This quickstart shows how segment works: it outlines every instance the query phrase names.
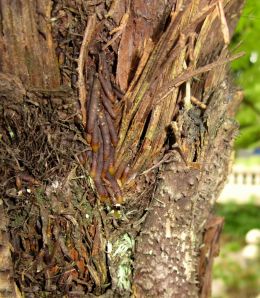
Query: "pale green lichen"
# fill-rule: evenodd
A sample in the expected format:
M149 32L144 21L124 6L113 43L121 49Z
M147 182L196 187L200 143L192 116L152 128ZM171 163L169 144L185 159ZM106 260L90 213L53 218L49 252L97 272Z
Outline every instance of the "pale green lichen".
M111 256L113 259L118 261L117 270L117 287L122 290L126 290L130 291L131 287L132 264L132 260L131 258L133 251L135 243L134 239L128 234L126 233L122 235L121 235L118 240L114 243L112 253L111 251Z
M113 257L120 256L118 257L125 255L129 250L132 251L135 242L134 241L129 235L130 234L126 234L128 233L124 234L115 242L114 247Z
M117 274L118 276L118 285L119 289L126 290L128 290L129 291L131 287L131 283L130 280L132 272L132 267L131 269L132 262L130 262L124 258L124 259L120 264L118 268Z

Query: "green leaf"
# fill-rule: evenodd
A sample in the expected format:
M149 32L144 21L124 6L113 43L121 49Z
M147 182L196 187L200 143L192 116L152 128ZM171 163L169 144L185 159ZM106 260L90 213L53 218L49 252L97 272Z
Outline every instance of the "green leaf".
M260 48L259 44L260 38L260 1L247 0L246 4L234 35L231 47L235 48L237 44L241 42L241 45L236 50L236 52L245 51L246 55L232 63L232 69L237 83L245 92L245 101L251 105L242 104L239 110L237 117L237 119L242 126L241 135L237 140L236 144L238 148L246 148L250 147L256 148L259 144L257 137L259 138L259 129L255 126L260 124L260 111ZM247 127L252 125L252 128ZM245 129L242 127L247 126Z

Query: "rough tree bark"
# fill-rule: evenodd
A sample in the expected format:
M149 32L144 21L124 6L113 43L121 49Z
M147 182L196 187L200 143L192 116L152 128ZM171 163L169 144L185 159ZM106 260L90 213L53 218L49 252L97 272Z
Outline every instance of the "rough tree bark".
M234 88L229 75L228 62L240 56L229 55L228 46L243 4L243 0L123 1L55 1L13 1L0 0L0 62L1 132L0 293L1 297L41 297L94 297L209 297L213 257L217 254L219 237L224 220L213 216L213 207L228 173L234 138L238 129L233 117L243 94Z

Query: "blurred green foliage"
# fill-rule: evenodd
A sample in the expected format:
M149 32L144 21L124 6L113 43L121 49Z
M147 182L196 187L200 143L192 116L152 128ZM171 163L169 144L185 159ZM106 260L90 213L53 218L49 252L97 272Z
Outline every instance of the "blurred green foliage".
M246 55L232 63L232 68L235 75L236 81L244 90L245 94L245 98L239 110L237 117L241 127L240 134L236 141L237 148L253 148L260 147L260 69L260 0L246 0L246 4L239 22L234 36L232 42L232 47L235 48L237 47L236 52L245 51Z
M254 204L252 199L252 203L242 205L232 202L225 204L218 204L216 207L216 213L225 218L225 223L223 232L221 236L221 243L220 256L214 260L214 265L213 276L215 280L222 281L224 287L221 293L217 295L213 294L213 298L255 298L260 292L260 258L255 260L249 261L242 257L242 252L246 244L245 237L247 232L252 229L260 229L260 222L259 217L260 211L260 207ZM236 141L236 148L260 148L260 0L245 0L247 1L231 44L232 52L238 52L245 51L245 56L233 62L232 67L236 82L244 91L245 97L238 112L237 119L240 124L240 134ZM249 167L259 163L259 157L255 157L239 158L236 163L245 164Z
M258 228L260 230L260 220L259 222L260 207L253 204L248 204L240 205L233 202L225 204L218 204L216 207L216 212L217 214L225 217L225 223L223 232L221 236L221 248L219 257L215 259L214 264L213 276L215 280L222 280L225 286L225 290L220 295L213 295L213 298L250 298L256 297L260 290L260 280L259 276L260 268L260 263L258 259L248 263L241 257L241 253L246 244L245 239L246 234L249 230Z
M217 204L216 211L217 214L225 218L225 223L223 232L225 236L229 238L229 240L233 240L240 241L242 238L242 242L244 242L244 237L248 231L255 228L260 229L260 222L259 217L260 211L260 207L250 203L246 204L240 205L234 202L230 202L223 204Z
M213 292L213 298L255 298L259 293L259 282L258 273L260 268L259 263L255 262L245 268L236 260L241 256L237 255L233 255L230 258L230 252L224 249L222 249L220 257L220 261L214 265L214 279L220 279L224 281L225 287L225 291L220 295L216 295L215 296Z
M246 166L247 169L250 170L250 168L255 167L255 165L260 165L260 156L258 155L250 155L252 156L240 157L236 157L235 164L239 165L243 165Z

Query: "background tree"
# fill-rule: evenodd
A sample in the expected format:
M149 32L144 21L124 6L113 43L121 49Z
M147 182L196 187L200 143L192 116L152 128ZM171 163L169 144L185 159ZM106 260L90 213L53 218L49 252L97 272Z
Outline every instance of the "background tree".
M101 295L105 297L184 297L209 296L212 260L218 249L218 240L223 221L210 214L227 175L229 160L238 125L232 118L242 98L241 92L234 90L228 76L228 62L241 55L230 56L227 47L234 30L243 1L228 0L220 1L101 1L63 1L1 1L1 86L1 175L2 179L1 240L2 249L1 294L10 297L22 292L28 297L63 295L74 297ZM12 261L10 257L9 240L12 246Z

